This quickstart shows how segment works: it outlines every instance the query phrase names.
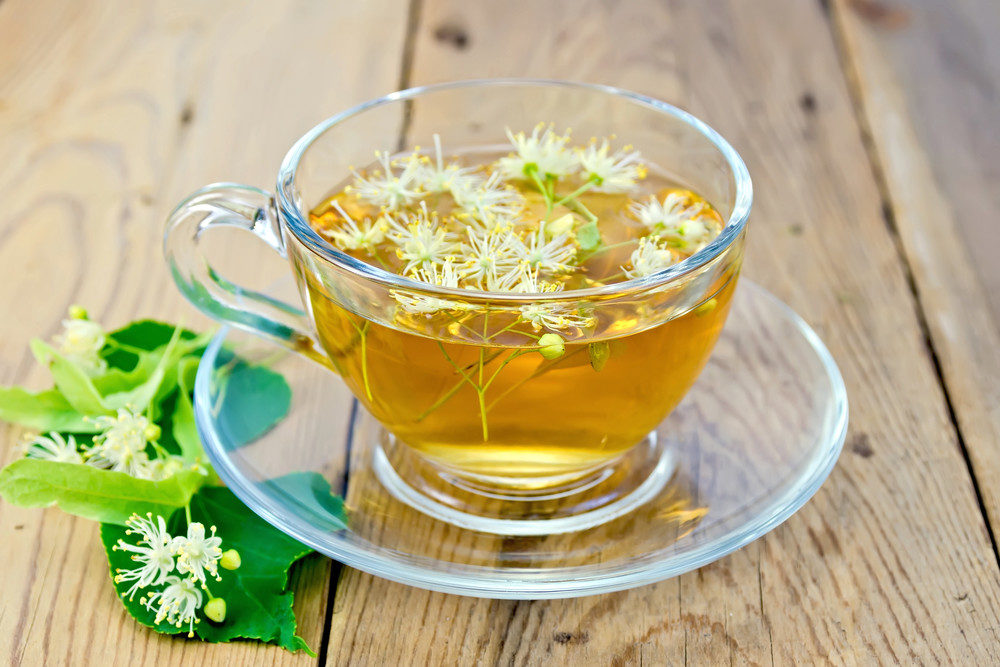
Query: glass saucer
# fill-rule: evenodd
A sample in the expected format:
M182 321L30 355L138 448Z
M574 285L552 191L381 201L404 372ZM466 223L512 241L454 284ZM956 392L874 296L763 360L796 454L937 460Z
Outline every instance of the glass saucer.
M402 583L443 592L491 598L524 599L561 598L611 592L658 581L701 567L751 542L786 520L816 492L839 457L847 426L847 398L842 378L831 356L816 334L790 309L759 286L744 280L737 290L729 319L707 366L685 399L651 436L661 460L659 481L625 508L579 526L563 526L540 536L515 529L486 532L463 527L461 521L439 520L393 484L391 471L386 471L385 432L355 401L335 373L303 357L248 334L227 328L220 331L201 361L195 388L195 414L208 456L223 481L256 513L282 531L344 564ZM289 397L249 372L240 382L243 364L233 364L231 352L283 375L291 389L288 416L261 434L261 416L234 409L253 395L278 405ZM342 523L339 503L326 492L326 483L346 500L347 524Z

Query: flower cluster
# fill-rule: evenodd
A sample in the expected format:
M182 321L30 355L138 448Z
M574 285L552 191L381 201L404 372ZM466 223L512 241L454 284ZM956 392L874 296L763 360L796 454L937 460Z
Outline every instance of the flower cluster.
M160 481L186 469L206 474L205 468L164 450L159 444L161 429L146 416L129 407L118 408L114 415L103 415L88 419L97 427L98 432L89 443L79 443L73 434L64 435L57 432L28 435L24 444L24 453L27 458L65 463L88 465L96 468L124 473L140 479ZM83 370L106 369L108 365L99 354L106 344L106 336L100 325L87 319L85 310L73 308L68 319L64 321L64 331L53 339L60 345L60 354Z
M102 469L122 472L136 478L157 481L165 479L182 470L189 469L205 475L205 470L201 465L189 463L181 457L162 450L157 443L161 429L142 414L137 414L128 408L120 408L114 416L101 416L92 420L101 429L90 444L80 444L73 435L64 436L56 432L51 432L46 435L37 434L28 436L24 446L26 458L87 465Z
M128 520L126 534L139 537L135 544L120 539L113 548L117 551L127 552L136 564L133 568L118 568L114 576L116 584L132 582L130 588L122 594L132 600L137 593L143 593L139 603L156 612L155 623L167 622L179 628L187 624L190 637L194 632L194 625L200 621L196 613L203 605L206 593L209 599L204 612L212 621L221 622L225 617L225 601L210 595L207 578L221 579L217 568L236 569L242 564L239 553L231 549L225 552L221 550L222 539L216 536L214 526L207 537L204 525L198 522L188 522L186 534L174 536L168 532L164 518L147 513L144 518L134 513Z
M104 331L99 324L88 319L86 311L77 307L70 309L70 318L62 321L64 330L53 339L59 351L65 358L76 365L91 377L97 375L107 370L107 362L99 355L106 342Z
M551 125L539 124L530 133L506 131L513 152L490 163L468 166L458 158L446 159L439 136L435 134L433 151L426 154L419 149L396 157L377 151L374 167L354 174L353 182L331 199L322 223L313 218L318 231L346 252L362 252L390 270L422 283L458 290L539 294L653 274L704 246L719 232L712 209L690 192L669 192L662 201L652 194L646 202L638 201L639 182L646 178L648 170L639 153L627 147L615 150L608 139L593 139L585 146L572 146L569 133L558 133ZM608 276L606 269L617 264L599 263L605 275L589 275L590 259L604 250L599 218L587 206L609 195L622 196L618 217L605 223L627 224L629 215L643 232L611 246L635 245L619 275ZM547 300L520 308L519 320L537 331L544 329L556 332L593 326L593 317L564 302ZM458 296L448 298L395 289L392 293L402 314L428 316L443 312L455 314L474 310Z
M635 203L630 208L630 212L649 230L649 237L666 244L687 254L692 254L706 245L721 232L717 219L712 216L707 204L688 191L669 192L661 202L653 195L644 203Z

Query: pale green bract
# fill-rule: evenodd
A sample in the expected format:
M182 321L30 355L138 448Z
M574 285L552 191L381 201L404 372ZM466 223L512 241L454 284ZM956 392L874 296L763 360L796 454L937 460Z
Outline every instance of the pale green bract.
M131 514L149 512L168 515L176 509L184 507L194 493L205 482L205 475L192 471L181 471L162 481L139 479L120 472L104 470L81 464L37 460L25 458L10 464L0 472L0 494L7 502L24 507L43 507L55 505L68 513L99 522L123 525Z

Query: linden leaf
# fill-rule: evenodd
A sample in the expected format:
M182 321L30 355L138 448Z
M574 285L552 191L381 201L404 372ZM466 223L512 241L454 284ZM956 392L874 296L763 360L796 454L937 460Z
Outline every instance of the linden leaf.
M263 366L249 363L228 353L220 355L220 366L213 380L215 394L212 398L212 403L217 406L216 427L227 442L243 445L253 442L269 430L287 414L291 403L291 389L282 375Z
M190 500L191 518L207 526L215 526L223 550L236 549L241 555L241 567L232 571L219 568L220 581L209 580L208 586L213 596L226 601L226 617L220 624L207 620L202 609L194 631L198 637L208 642L226 642L236 639L256 639L281 646L291 651L303 650L314 655L302 638L296 635L296 623L292 607L293 593L288 588L289 569L311 550L267 524L244 505L227 489L219 487L204 487ZM115 583L119 597L130 614L142 624L167 634L187 633L187 626L178 628L165 622L157 623L155 613L140 602L141 593L130 600L124 594L130 586L129 582ZM129 569L135 566L126 553L112 550L119 539L134 542L124 529L114 525L101 525L101 535L113 577L118 568ZM183 511L176 511L167 523L173 535L186 533L186 520Z
M49 369L57 388L69 404L76 410L85 415L102 415L111 412L104 406L101 394L97 390L92 381L82 369L70 361L45 342L35 339L30 342L31 349L39 363L46 365Z
M189 459L194 459L204 456L201 442L195 420L193 405L190 395L190 380L191 370L197 368L198 363L197 359L182 359L177 368L177 381L179 388L171 416L170 432L182 455Z
M0 470L0 495L9 503L24 507L44 507L56 505L65 512L93 520L122 525L133 512L143 514L148 511L166 516L186 504L195 492L206 480L205 476L193 471L183 471L159 482L136 478L120 472L99 469L85 464L48 461L25 458L14 462Z
M17 423L28 428L41 432L57 431L79 433L92 433L98 430L93 421L89 420L71 405L56 388L36 393L31 393L19 387L0 387L0 420Z

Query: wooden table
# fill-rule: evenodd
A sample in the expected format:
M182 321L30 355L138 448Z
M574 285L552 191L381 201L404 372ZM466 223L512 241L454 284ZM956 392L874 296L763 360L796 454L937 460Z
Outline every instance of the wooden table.
M995 532L1000 522L1000 187L1000 41L1000 5L990 0L828 0L665 2L393 0L350 2L173 0L169 2L6 0L0 3L0 262L0 383L39 384L45 379L26 349L31 335L52 336L70 303L83 303L108 327L142 315L202 323L167 278L160 247L162 220L183 194L209 181L235 180L269 187L286 147L316 121L367 98L408 85L470 77L529 75L605 82L651 94L692 110L728 137L749 163L756 193L746 273L792 305L823 336L845 375L852 407L850 432L842 458L823 489L794 518L759 541L700 571L628 592L564 601L480 601L412 589L316 559L295 582L301 631L328 664L583 664L893 662L997 663L1000 659L1000 573ZM113 596L95 525L60 513L0 507L0 661L29 664L308 664L311 658L256 644L207 645L159 636L131 621ZM13 437L3 438L3 460L15 457Z

